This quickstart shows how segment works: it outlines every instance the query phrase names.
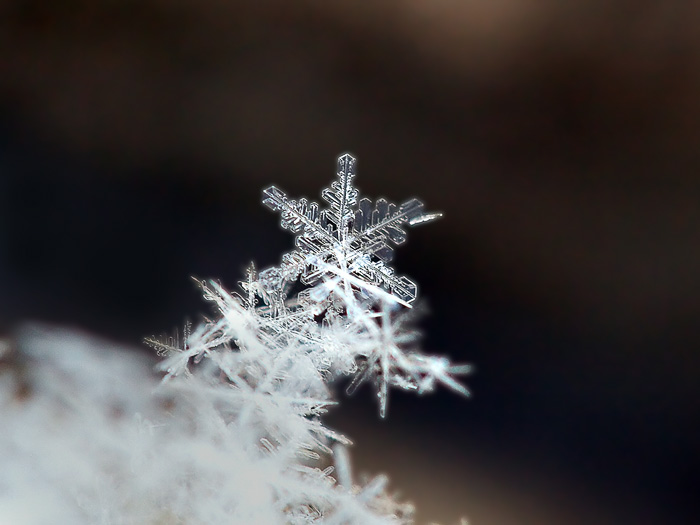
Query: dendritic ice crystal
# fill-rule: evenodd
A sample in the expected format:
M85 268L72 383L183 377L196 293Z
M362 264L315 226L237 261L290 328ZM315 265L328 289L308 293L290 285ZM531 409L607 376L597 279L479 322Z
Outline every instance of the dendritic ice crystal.
M398 206L380 198L374 204L369 198L363 198L357 203L358 191L354 186L356 159L347 153L338 158L337 174L338 179L322 191L322 198L331 206L319 211L319 205L304 198L297 200L289 199L284 192L274 186L265 189L263 203L281 214L281 226L297 234L295 250L284 255L280 266L267 269L260 274L261 290L266 298L280 299L288 285L300 278L304 284L312 285L334 274L348 273L358 279L355 284L369 283L380 287L391 293L403 305L416 300L417 286L408 278L396 275L388 264L393 258L393 247L406 241L404 226L424 223L440 217L441 213L425 213L423 203L414 198Z
M198 281L206 300L213 302L218 314L193 328L187 324L182 344L171 339L147 339L164 359L160 364L166 388L189 392L221 419L225 428L252 456L254 476L266 492L264 500L275 515L254 523L297 523L358 524L411 523L411 512L386 494L383 476L361 487L353 484L343 448L350 440L325 426L320 416L334 403L333 384L338 377L351 377L348 393L364 382L375 383L381 417L386 417L390 386L426 394L440 383L466 396L469 392L454 377L469 372L468 365L454 366L446 358L426 355L414 349L416 335L408 326L408 314L417 295L417 285L406 277L397 275L389 264L395 247L406 240L405 228L437 219L441 214L425 212L423 203L414 198L398 206L380 198L375 202L360 197L354 185L356 159L346 153L338 158L337 179L320 194L328 207L303 198L292 199L274 185L263 191L263 204L281 214L281 226L295 234L295 249L283 255L281 263L257 273L251 264L239 293L230 293L215 281ZM311 465L325 458L336 463L323 471Z

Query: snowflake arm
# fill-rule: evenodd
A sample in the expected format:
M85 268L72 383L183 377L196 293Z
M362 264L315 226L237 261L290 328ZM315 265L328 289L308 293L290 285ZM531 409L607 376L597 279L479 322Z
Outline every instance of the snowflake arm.
M330 188L327 188L322 191L322 198L330 204L330 208L326 211L326 215L330 221L334 224L339 234L339 239L344 242L348 233L348 224L351 220L353 216L352 206L357 202L358 190L353 187L352 182L356 174L355 169L356 159L349 154L346 153L337 158L338 167L337 174L339 180L332 183Z
M319 212L318 204L314 202L309 203L304 197L298 201L288 199L287 195L281 190L275 186L271 186L263 191L264 198L262 203L273 210L281 212L281 223L282 227L296 233L302 230L309 236L315 236L331 244L335 243L337 240L328 227L323 227L326 223L324 219Z

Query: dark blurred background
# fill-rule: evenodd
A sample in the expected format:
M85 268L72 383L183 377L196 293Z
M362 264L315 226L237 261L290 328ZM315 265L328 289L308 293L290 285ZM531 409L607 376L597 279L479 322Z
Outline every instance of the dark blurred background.
M77 326L138 347L142 338L209 311L188 276L217 277L233 288L251 259L261 267L276 264L293 239L278 228L278 218L260 205L260 189L273 182L295 196L316 197L334 176L336 154L351 150L359 159L357 185L365 195L401 201L417 195L446 218L410 232L410 242L397 253L396 268L419 282L428 314L422 321L424 350L475 364L477 372L466 381L475 395L469 402L444 391L425 399L393 393L387 421L379 421L373 392L367 388L337 409L330 422L356 439L353 456L359 470L389 473L395 487L418 505L420 523L438 519L449 525L465 514L476 525L585 524L687 524L700 522L694 486L698 468L700 256L700 2L510 0L236 1L199 0L7 1L0 2L0 333L8 334L25 319Z

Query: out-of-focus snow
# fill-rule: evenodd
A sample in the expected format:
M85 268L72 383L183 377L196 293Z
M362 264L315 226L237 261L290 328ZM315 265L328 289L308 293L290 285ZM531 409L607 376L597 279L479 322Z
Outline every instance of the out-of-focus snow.
M31 325L21 330L0 365L0 525L81 525L232 524L341 523L376 524L407 523L411 507L400 507L382 493L365 499L359 487L342 487L334 483L330 468L323 471L310 465L309 459L297 456L294 449L272 451L254 417L225 419L206 380L190 377L186 389L174 383L161 386L159 377L152 372L153 362L144 355L82 333Z

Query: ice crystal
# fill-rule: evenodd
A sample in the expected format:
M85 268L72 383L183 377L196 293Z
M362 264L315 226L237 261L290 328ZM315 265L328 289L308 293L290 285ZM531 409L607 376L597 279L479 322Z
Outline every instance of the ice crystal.
M296 249L284 255L280 266L269 268L260 274L260 282L265 299L282 300L288 285L300 277L303 284L312 285L331 275L329 265L358 277L366 283L382 287L404 303L411 303L416 299L417 291L416 284L405 276L396 276L389 264L393 255L393 247L406 241L405 225L415 225L438 218L441 214L423 212L423 202L413 198L399 206L379 198L375 203L364 197L357 204L358 192L354 185L356 159L347 153L338 158L337 180L321 192L322 198L331 205L320 212L318 203L302 198L298 200L289 199L279 188L272 186L263 191L265 205L281 213L281 226L297 234L295 241Z

